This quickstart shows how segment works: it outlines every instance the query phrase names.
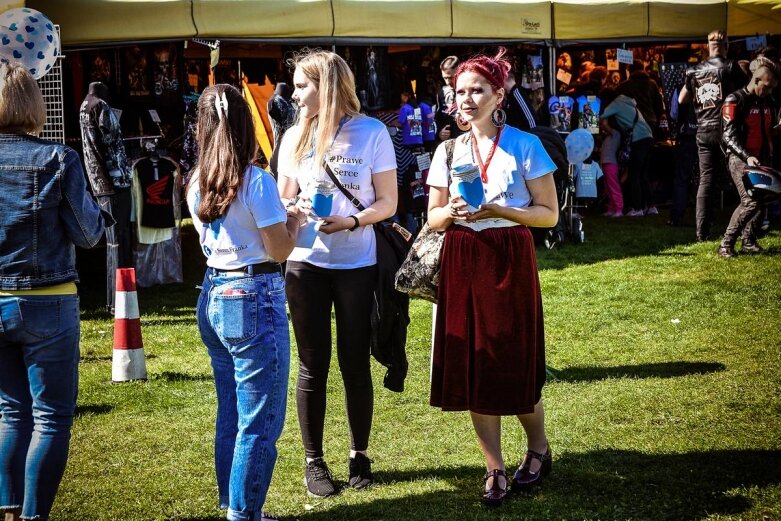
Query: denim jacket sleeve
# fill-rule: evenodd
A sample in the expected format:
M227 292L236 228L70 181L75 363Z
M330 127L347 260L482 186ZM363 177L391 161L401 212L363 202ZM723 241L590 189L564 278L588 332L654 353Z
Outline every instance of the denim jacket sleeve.
M59 212L69 238L78 246L84 248L91 248L95 246L104 233L104 219L100 212L100 208L86 189L85 175L77 154L72 149L66 149L63 156L61 179L62 201Z

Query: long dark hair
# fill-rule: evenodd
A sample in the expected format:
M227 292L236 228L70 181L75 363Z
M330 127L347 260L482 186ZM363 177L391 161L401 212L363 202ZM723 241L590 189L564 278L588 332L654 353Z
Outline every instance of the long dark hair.
M255 160L259 147L255 134L255 130L249 107L237 88L227 84L218 84L205 89L198 102L198 114L197 133L198 155L193 182L198 182L200 191L200 200L197 210L198 218L205 223L209 223L223 216L235 198L243 182L245 170ZM218 100L222 103L218 112L217 104Z

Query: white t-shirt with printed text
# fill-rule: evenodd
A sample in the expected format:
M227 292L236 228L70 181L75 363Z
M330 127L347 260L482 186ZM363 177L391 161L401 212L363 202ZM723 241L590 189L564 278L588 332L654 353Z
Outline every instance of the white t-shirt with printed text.
M267 171L251 165L245 172L242 187L224 215L210 223L204 223L198 218L197 209L200 198L200 190L196 179L190 186L187 193L187 202L208 266L223 270L239 269L247 265L273 261L265 249L259 229L267 227L287 220L287 213L281 201L274 178Z
M498 204L503 207L523 208L531 205L531 197L525 181L541 177L556 170L556 166L544 148L538 137L505 124L500 137L496 149L487 171L488 182L483 186L485 202ZM444 145L440 145L433 156L427 179L427 185L441 188L448 187L450 194L457 194L457 181L453 180L447 167L446 149ZM456 139L451 167L476 164L467 133ZM478 231L486 228L516 226L516 222L500 219L486 219L471 223L455 220L456 224L466 226Z
M326 155L326 161L343 186L359 200L364 207L369 207L376 199L372 175L396 169L396 161L392 141L385 125L377 119L358 114L346 121ZM340 231L328 235L318 231L312 247L295 247L288 260L306 262L320 267L336 269L350 269L376 265L376 248L374 232L372 226L362 226L353 231ZM322 165L314 165L312 157L306 158L297 166L293 159L292 152L299 130L294 126L284 136L281 144L277 171L280 176L292 178L297 181L303 197L313 197L317 183L330 180ZM333 198L331 215L348 217L360 211L336 188ZM316 226L315 220L311 218L306 226ZM299 234L308 232L303 228Z

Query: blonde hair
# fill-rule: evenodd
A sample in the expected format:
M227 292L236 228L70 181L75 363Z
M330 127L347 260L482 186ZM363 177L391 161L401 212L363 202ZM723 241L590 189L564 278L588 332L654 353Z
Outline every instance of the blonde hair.
M726 33L721 30L717 29L712 31L708 35L708 41L716 41L726 43L728 43L728 39Z
M305 119L300 117L296 125L298 130L293 152L294 164L300 164L312 151L312 144L315 144L314 157L315 165L320 165L331 144L343 115L354 116L360 112L360 103L355 91L355 82L353 74L345 60L333 52L318 50L309 50L294 58L292 64L317 86L320 108L316 117Z
M46 109L42 94L37 83L24 66L13 63L1 63L0 68L0 131L7 133L24 133L38 135L42 130L46 121Z

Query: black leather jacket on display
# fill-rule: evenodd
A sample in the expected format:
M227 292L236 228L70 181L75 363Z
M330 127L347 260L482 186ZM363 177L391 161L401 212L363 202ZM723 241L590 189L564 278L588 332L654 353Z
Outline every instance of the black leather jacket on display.
M770 98L761 98L742 88L728 95L722 107L723 131L723 141L729 154L735 154L745 162L751 156L756 157L764 165L770 165L772 158L772 127L778 120L778 115Z
M748 81L742 70L735 61L714 57L706 60L687 70L686 75L686 87L692 95L695 106L699 132L721 131L721 107L726 96L745 85Z

